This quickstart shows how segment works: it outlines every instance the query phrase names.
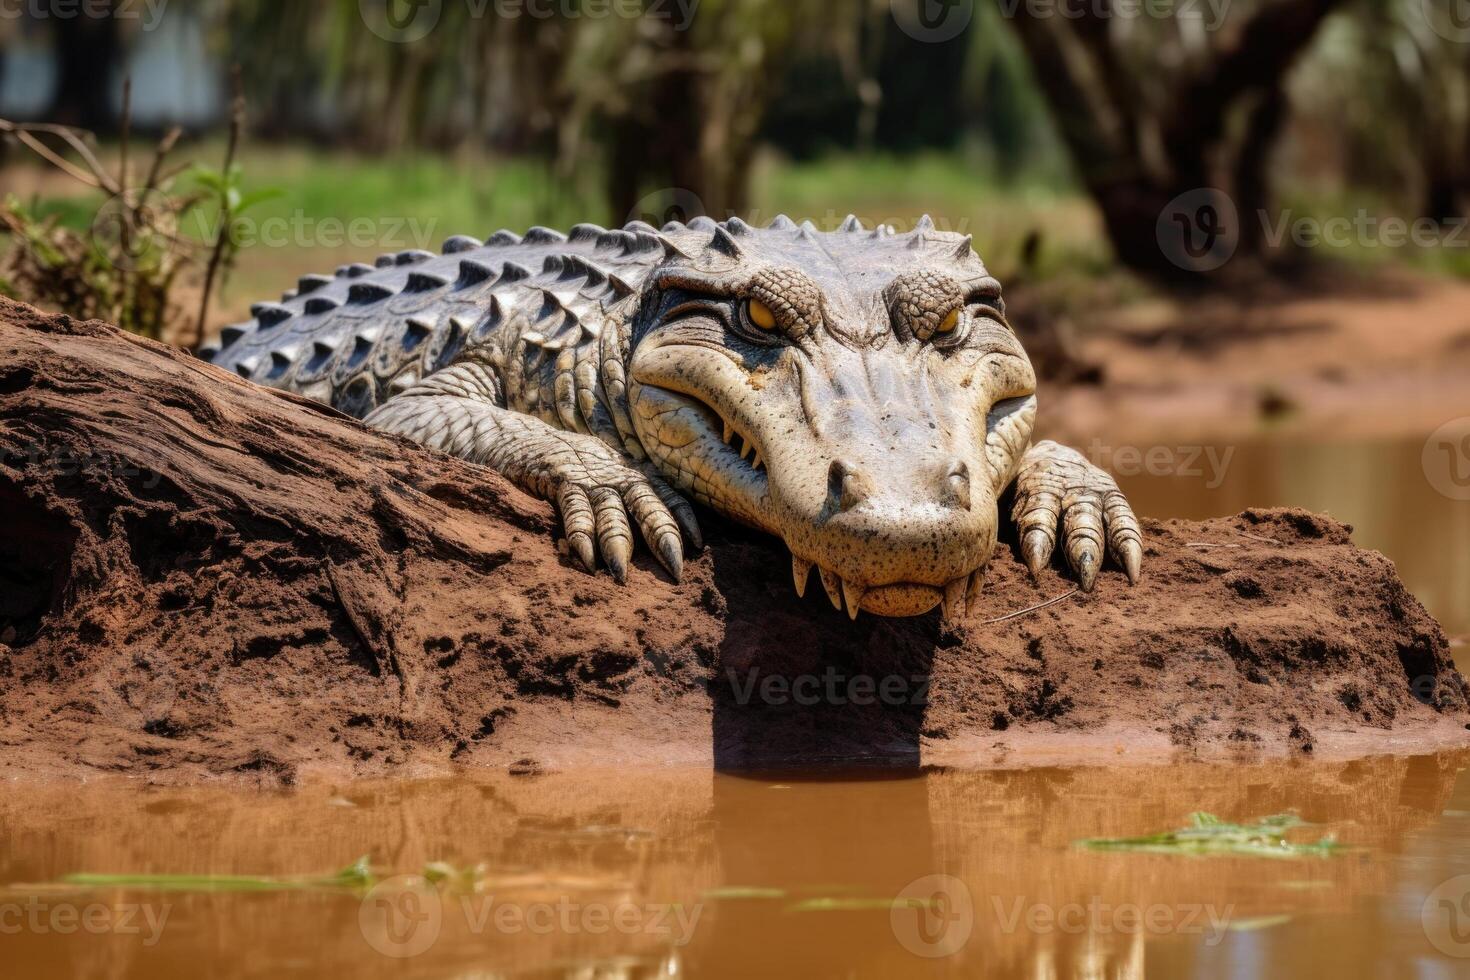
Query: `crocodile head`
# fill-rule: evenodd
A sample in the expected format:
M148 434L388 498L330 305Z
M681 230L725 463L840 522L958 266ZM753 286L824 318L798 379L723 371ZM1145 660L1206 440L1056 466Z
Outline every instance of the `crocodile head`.
M791 551L798 592L815 565L834 603L887 616L919 615L972 587L996 545L999 497L1029 443L1035 410L1035 374L1006 318L997 281L989 276L967 237L936 231L926 218L912 234L862 230L854 219L830 234L781 219L761 230L734 219L718 225L706 220L663 229L671 254L647 280L632 321L628 379L632 420L643 447L666 478L707 507L781 537Z

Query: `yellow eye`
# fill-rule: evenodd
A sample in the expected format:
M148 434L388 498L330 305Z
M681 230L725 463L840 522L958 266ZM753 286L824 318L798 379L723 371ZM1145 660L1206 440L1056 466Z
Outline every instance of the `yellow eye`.
M777 324L776 318L772 310L763 303L752 298L748 303L748 316L752 324L762 330L774 330Z
M956 330L959 324L960 311L956 309L949 313L949 314L937 329L937 333L942 334L949 334Z

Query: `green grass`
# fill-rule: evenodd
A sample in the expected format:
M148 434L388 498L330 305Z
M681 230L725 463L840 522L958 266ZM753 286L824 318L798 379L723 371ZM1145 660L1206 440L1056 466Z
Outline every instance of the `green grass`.
M1140 837L1087 839L1076 842L1080 848L1097 851L1115 851L1196 856L1240 856L1278 859L1312 857L1325 858L1341 853L1342 847L1328 835L1313 843L1297 843L1288 839L1288 832L1308 825L1292 814L1282 814L1265 817L1249 824L1228 823L1209 813L1198 812L1190 815L1190 827Z

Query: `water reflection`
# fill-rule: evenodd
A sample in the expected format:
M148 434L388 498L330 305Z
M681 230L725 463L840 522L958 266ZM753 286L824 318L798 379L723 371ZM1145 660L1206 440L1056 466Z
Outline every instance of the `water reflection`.
M0 946L14 975L193 976L211 969L377 975L724 976L898 976L952 973L1017 977L1186 976L1387 975L1417 958L1428 973L1464 965L1434 947L1419 920L1424 897L1440 882L1470 869L1470 781L1460 777L1470 753L1336 763L1278 762L1236 766L1195 763L1163 767L918 772L901 778L757 778L693 771L553 774L526 778L482 774L432 782L309 788L279 795L102 785L11 789L0 803L0 882L37 882L75 871L290 873L330 871L365 853L386 872L414 872L433 860L484 869L480 892L439 891L401 882L368 897L346 893L150 894L120 889L76 895L12 889L0 897ZM1290 809L1362 849L1331 860L1202 859L1079 851L1077 838L1136 834L1177 827L1196 809L1239 820ZM37 901L56 907L149 905L169 910L160 938L25 923L21 913ZM386 911L403 916L388 941L372 923ZM422 950L412 945L414 920L434 926ZM924 903L889 908L897 895Z

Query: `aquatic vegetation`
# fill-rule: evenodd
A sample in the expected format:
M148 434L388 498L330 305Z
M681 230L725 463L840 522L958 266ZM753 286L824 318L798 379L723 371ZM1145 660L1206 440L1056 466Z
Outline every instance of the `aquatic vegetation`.
M1227 931L1238 932L1250 932L1273 928L1293 921L1293 915L1279 914L1233 920L1226 927Z
M785 897L787 893L784 889L752 886L726 886L705 890L700 897L711 900L779 899Z
M369 888L377 881L364 855L352 864L332 874L290 876L155 874L112 874L80 873L63 876L59 881L60 885L82 888L106 888L110 887L170 891L205 892L250 892L304 890L352 890Z
M791 912L866 911L880 911L887 912L897 908L929 908L935 905L934 901L911 898L863 898L821 897L802 900L787 907L784 911Z
M366 855L333 874L273 875L117 873L72 873L44 885L9 885L0 890L56 892L111 888L179 892L211 892L364 891L397 874L375 872ZM425 864L418 874L425 884L456 893L476 893L491 890L502 892L559 892L582 891L621 892L633 887L624 879L609 876L555 875L532 873L492 874L484 864L461 869L441 860Z
M1228 823L1209 813L1197 812L1190 815L1190 827L1140 837L1083 839L1077 842L1077 846L1090 850L1192 855L1220 855L1275 858L1331 857L1344 849L1330 834L1313 843L1297 843L1287 837L1288 832L1309 825L1290 813L1267 816L1249 824Z

